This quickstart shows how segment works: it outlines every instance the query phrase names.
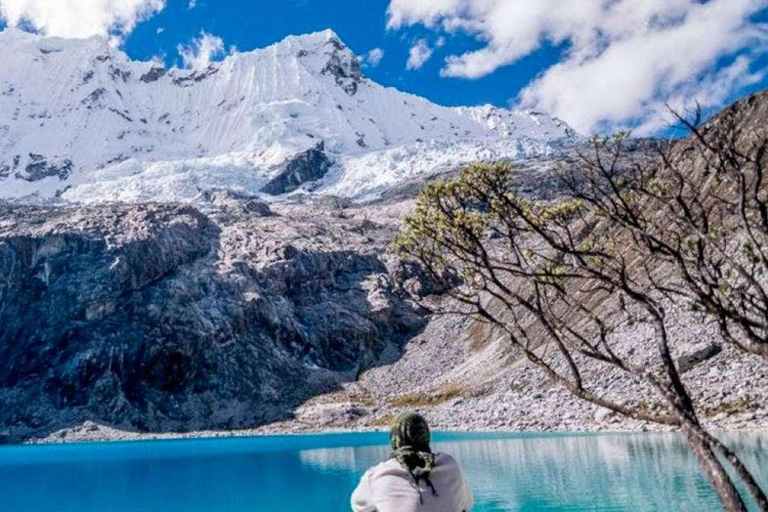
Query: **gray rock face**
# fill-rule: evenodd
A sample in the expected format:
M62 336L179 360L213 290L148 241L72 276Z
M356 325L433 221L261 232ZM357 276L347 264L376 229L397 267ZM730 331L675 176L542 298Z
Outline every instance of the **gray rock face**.
M324 152L324 145L321 141L317 146L299 154L284 164L278 175L269 182L263 187L262 192L273 195L277 195L287 193L295 190L304 183L317 180L323 177L328 170L333 165Z
M356 94L359 85L362 81L362 75L360 69L360 62L357 57L350 53L339 39L333 37L326 43L335 49L331 54L328 62L321 72L323 74L330 74L335 78L336 82L348 95L353 96Z
M209 65L204 71L195 71L187 75L178 77L173 80L174 84L180 87L191 87L196 83L200 82L213 75L219 72L219 68L213 65Z
M166 70L162 67L152 67L149 71L141 76L140 79L142 82L147 83L155 82L161 78L166 74Z
M15 177L28 181L35 182L50 177L57 177L63 181L67 179L73 170L73 164L71 160L67 159L59 161L50 161L41 155L35 154L29 154L29 162L24 169L24 172L17 172Z
M314 394L332 389L374 363L384 350L398 347L422 326L424 319L399 295L381 255L391 233L384 228L324 216L323 210L285 208L276 215L245 198L215 198L206 214L186 205L104 206L83 208L1 207L0 212L0 382L0 424L39 433L88 420L151 431L247 426L285 417L294 406Z

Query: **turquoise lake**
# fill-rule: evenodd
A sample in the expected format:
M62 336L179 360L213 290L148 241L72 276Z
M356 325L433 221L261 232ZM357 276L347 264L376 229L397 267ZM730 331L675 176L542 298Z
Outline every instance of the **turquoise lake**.
M387 435L372 433L213 439L0 447L0 511L11 511L220 512L269 511L292 512L339 512L349 510L348 497L365 469L388 457ZM435 449L453 454L463 466L476 498L475 511L699 511L720 510L715 496L680 437L673 434L517 435L437 433L435 437ZM746 434L727 438L762 482L768 485L768 436Z

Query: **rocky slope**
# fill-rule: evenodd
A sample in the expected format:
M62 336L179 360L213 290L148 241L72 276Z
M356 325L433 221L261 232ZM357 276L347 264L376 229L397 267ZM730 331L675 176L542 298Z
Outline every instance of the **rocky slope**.
M469 319L458 317L433 318L428 325L408 346L402 358L389 367L372 369L341 391L313 399L298 410L298 420L288 426L302 431L319 422L334 426L343 425L349 428L375 428L386 424L388 419L404 408L420 408L439 428L458 429L465 428L519 430L606 430L659 428L621 417L573 398L564 390L554 385L510 348L503 335ZM740 352L723 343L716 323L694 310L687 301L666 299L664 305L674 357L704 422L716 429L768 429L768 365L765 358ZM701 128L705 140L723 133L736 150L752 155L768 138L768 95L766 91L741 100L724 110ZM590 371L584 372L586 385L600 394L631 405L651 407L653 390L626 375L597 364L589 364ZM672 145L670 158L693 182L706 180L723 198L732 182L714 180L706 155L688 138ZM648 365L655 352L653 331L647 324L622 325L612 336L617 353L624 354L636 365ZM533 181L544 184L547 195L558 191L546 181L553 175L537 162L534 166L540 174ZM675 269L661 265L657 279L675 280ZM768 187L756 179L756 194L766 197ZM597 305L605 311L616 307L603 301ZM536 192L537 188L523 181L523 188ZM568 322L579 322L579 315L569 315ZM757 153L765 166L768 161L764 153ZM655 160L647 160L647 165L661 165ZM355 415L346 412L354 406ZM643 151L641 143L635 150Z
M79 415L87 423L71 428L36 430L36 436L44 435L44 441L150 438L176 436L250 435L264 433L382 429L400 410L415 409L426 415L437 430L584 431L648 430L659 427L625 419L578 400L548 380L511 349L502 336L464 317L441 316L413 323L402 344L394 343L380 352L377 361L356 375L324 372L326 380L314 379L298 401L285 403L285 417L265 424L253 423L250 428L232 430L213 421L192 421L180 428L164 421L149 433L126 422L113 424L92 413ZM684 306L669 305L668 314L676 319L671 329L678 361L688 367L683 377L692 391L705 422L714 429L763 429L768 428L768 368L763 360L717 345L716 326L703 323ZM412 199L400 199L366 206L315 205L316 211L337 212L349 226L369 226L372 239L397 229L403 214L412 207ZM621 374L595 367L602 391L629 403L643 403L651 392ZM621 340L620 349L643 346L648 333L642 329L627 327L615 334ZM397 285L404 276L383 245L377 246L393 284ZM293 384L289 379L282 389L290 389ZM195 432L184 433L190 424ZM415 311L405 308L408 315Z
M204 212L188 206L148 204L83 207L3 207L0 211L0 362L0 424L19 433L38 433L91 419L130 428L157 431L251 426L289 416L294 406L316 393L331 389L399 351L401 344L424 326L424 318L397 293L383 250L392 232L367 220L345 219L332 207L278 206L273 210L256 201L220 193L210 196Z

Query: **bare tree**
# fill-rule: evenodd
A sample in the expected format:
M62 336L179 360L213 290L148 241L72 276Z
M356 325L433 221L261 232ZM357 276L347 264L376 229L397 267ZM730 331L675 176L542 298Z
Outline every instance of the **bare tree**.
M582 155L582 166L565 178L573 198L581 199L610 222L627 231L652 265L671 265L679 278L655 287L670 296L687 299L692 309L701 310L716 319L722 339L745 352L768 358L768 177L765 170L767 160L768 138L749 123L756 121L739 114L739 108L730 108L705 127L699 126L700 112L697 108L689 118L672 111L677 120L691 133L691 138L674 146L659 145L657 151L661 165L647 165L633 160L632 153L626 151L624 134L610 142L594 140L592 155Z
M547 204L533 202L519 196L511 178L512 166L503 163L468 166L456 178L427 185L419 196L414 214L406 220L406 229L396 242L400 255L420 265L434 282L454 284L459 275L461 284L446 287L459 312L494 325L521 354L553 380L579 398L631 418L680 428L728 511L745 511L745 502L718 455L726 459L762 511L768 511L768 499L747 468L729 448L704 429L696 413L694 402L681 378L673 356L673 339L664 305L669 293L665 284L669 267L646 259L648 252L635 231L606 217L602 201L626 203L626 210L643 209L642 199L627 190L628 177L602 163L585 171L607 171L612 178L606 182L573 175L567 177L573 198ZM627 374L648 394L650 403L628 402L601 383L605 370ZM629 347L616 332L631 324L642 340ZM598 161L608 141L598 141ZM617 137L611 144L618 148L624 137Z

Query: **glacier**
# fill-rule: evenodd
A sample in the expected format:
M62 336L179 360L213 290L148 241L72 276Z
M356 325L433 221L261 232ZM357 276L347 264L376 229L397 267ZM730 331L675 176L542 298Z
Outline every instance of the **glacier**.
M518 159L551 154L563 146L581 139L565 122L543 113L511 110L489 106L449 108L364 78L358 58L332 30L287 38L266 48L234 53L204 69L166 68L157 61L134 61L104 38L72 39L46 37L11 28L0 32L0 199L58 199L75 202L192 202L209 191L225 190L273 199L295 194L336 195L360 202L377 198L386 190L401 183L479 160ZM305 160L321 167L298 172ZM291 186L274 187L276 180Z

